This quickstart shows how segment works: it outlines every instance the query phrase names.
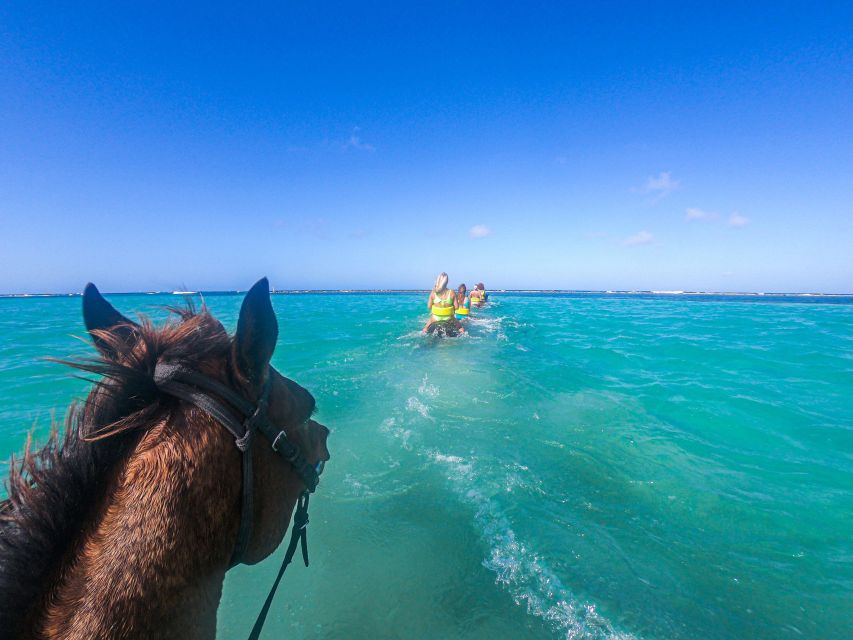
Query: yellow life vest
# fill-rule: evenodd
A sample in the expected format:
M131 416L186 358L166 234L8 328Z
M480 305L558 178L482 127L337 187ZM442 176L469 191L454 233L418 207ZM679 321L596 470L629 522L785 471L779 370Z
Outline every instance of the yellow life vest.
M452 318L454 313L452 293L449 297L446 293L444 299L440 298L436 295L433 300L431 311L434 320L441 321Z
M465 295L461 303L459 303L456 313L457 318L464 318L468 316L470 312L470 296ZM458 296L457 301L458 303Z

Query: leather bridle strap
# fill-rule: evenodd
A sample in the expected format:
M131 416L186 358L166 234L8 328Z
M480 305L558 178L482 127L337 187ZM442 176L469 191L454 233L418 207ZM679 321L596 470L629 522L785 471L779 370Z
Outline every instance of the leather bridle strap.
M267 379L257 404L253 404L222 383L195 371L173 364L157 363L154 373L154 382L162 392L189 403L206 412L221 424L234 436L236 445L242 454L242 493L240 522L237 539L229 567L239 564L251 538L253 507L252 490L253 484L251 447L255 431L261 431L271 443L272 448L290 463L306 485L306 489L298 497L290 541L279 571L250 635L248 640L258 640L279 584L300 543L304 562L308 567L307 536L309 494L317 488L322 462L316 467L309 464L296 446L288 440L285 431L273 426L268 417L268 405L271 382ZM223 399L244 417L242 423L219 399L212 397L211 393Z
M158 362L155 368L154 375L155 383L161 390L173 395L172 391L180 386L187 388L192 395L192 403L215 416L230 431L237 437L242 436L243 425L235 420L232 415L228 414L223 418L210 410L217 406L222 407L221 403L210 397L205 391L213 392L237 409L245 417L251 416L256 410L256 405L245 398L226 385L210 377L177 364Z
M291 562L296 550L297 544L301 542L301 550L306 568L309 564L307 546L308 506L310 495L307 491L300 495L294 515L294 519L290 541L281 566L274 582L249 636L248 640L258 640L279 584L287 567Z
M309 493L314 491L319 481L319 471L307 461L296 446L288 440L285 431L277 428L269 420L268 407L271 379L267 379L257 404L252 403L227 386L207 376L175 364L157 363L154 373L154 382L161 391L191 404L208 413L232 434L236 445L242 454L242 493L240 522L237 539L230 563L231 568L240 563L251 538L253 509L253 485L251 444L256 430L264 434L271 444L273 449L288 461L304 482ZM236 418L230 409L211 393L223 399L243 416L243 421Z
M270 380L268 379L257 405L252 403L227 386L209 377L178 365L158 363L154 374L155 382L161 390L186 400L209 413L234 435L238 447L242 451L248 448L247 443L240 442L248 430L257 429L268 439L275 451L291 464L300 476L310 493L314 491L319 481L319 475L314 467L302 455L298 448L288 440L284 430L278 428L270 422L267 412ZM209 391L224 399L239 411L246 420L242 423L238 420L219 402L204 391Z
M237 447L241 452L241 466L242 470L240 520L237 538L229 565L233 567L240 563L251 538L253 525L253 489L251 444L252 440L252 432L247 422L240 422L225 405L204 391L205 387L223 397L233 406L245 415L247 408L255 409L245 400L230 389L207 377L190 370L174 365L159 363L155 366L154 379L156 386L163 392L193 405L209 414L233 435Z
M274 450L287 460L300 476L306 487L297 500L290 542L278 574L248 639L258 640L279 584L300 543L304 562L308 567L307 536L309 494L317 488L322 462L316 467L309 464L296 446L288 440L285 431L277 428L269 421L268 408L271 381L268 377L257 403L253 404L222 383L195 371L173 364L157 363L154 373L154 382L162 392L189 403L209 414L234 436L236 445L242 454L242 490L240 522L237 539L229 568L239 564L251 538L253 509L253 483L251 447L256 430L265 435ZM212 393L223 399L244 417L242 422Z

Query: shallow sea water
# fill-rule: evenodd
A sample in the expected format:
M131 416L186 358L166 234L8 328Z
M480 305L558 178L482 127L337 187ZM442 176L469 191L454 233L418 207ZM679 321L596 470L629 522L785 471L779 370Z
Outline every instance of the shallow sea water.
M468 337L442 340L421 336L425 296L410 294L364 295L274 295L281 333L273 364L314 393L321 421L331 428L331 460L312 504L309 569L295 563L286 574L264 632L266 638L578 638L853 638L853 299L493 294L493 303L473 316ZM44 438L53 412L60 418L70 400L84 396L86 385L40 357L86 355L79 297L0 299L0 459L21 451L28 430ZM283 549L263 564L230 571L219 613L219 638L246 637L278 567ZM142 311L162 319L161 306L180 300L170 295L107 296L126 315ZM205 302L230 330L235 326L241 295L210 295Z

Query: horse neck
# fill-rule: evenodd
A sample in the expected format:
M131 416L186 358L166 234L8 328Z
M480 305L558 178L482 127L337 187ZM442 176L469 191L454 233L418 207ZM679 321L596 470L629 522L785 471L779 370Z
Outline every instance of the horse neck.
M73 640L100 637L147 638L211 638L215 637L216 611L238 528L241 479L240 466L233 442L223 429L205 417L192 424L181 415L174 421L161 423L147 432L108 485L101 509L63 567L37 623L42 637Z

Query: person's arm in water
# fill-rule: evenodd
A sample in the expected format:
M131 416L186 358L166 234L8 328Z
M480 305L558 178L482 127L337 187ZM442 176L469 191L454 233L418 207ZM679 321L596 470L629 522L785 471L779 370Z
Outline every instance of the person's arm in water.
M431 313L432 308L434 299L434 291L431 291L430 296L429 294L427 305L429 312L430 310L430 315L423 329L423 332L426 333L430 325L432 324L433 320Z

